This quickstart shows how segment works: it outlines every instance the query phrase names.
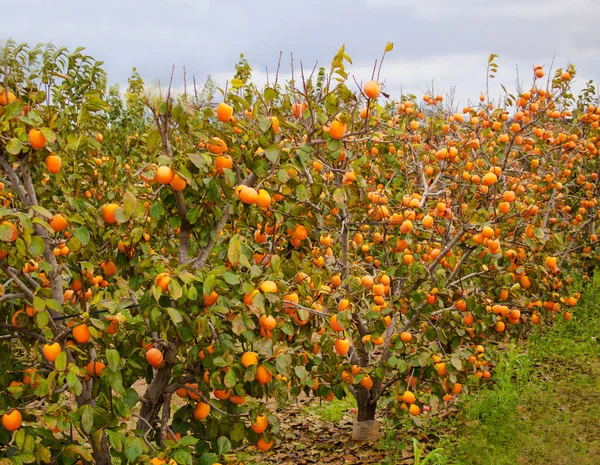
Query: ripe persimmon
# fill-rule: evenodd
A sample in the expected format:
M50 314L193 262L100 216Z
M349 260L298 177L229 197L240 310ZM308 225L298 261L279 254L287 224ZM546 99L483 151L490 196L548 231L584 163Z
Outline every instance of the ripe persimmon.
M220 155L215 158L215 167L217 171L221 174L224 174L224 169L232 169L233 165L233 160L228 156L224 155Z
M346 124L340 121L336 120L331 123L330 128L330 134L333 139L338 140L342 139L344 137L346 130Z
M258 439L257 444L257 448L262 451L265 452L269 450L270 450L274 443L274 440L271 440L271 442L266 442L263 436L262 436Z
M146 353L146 359L151 366L155 368L159 368L163 363L164 359L164 357L162 353L159 349L154 348L150 348Z
M54 154L50 154L50 155L46 157L45 162L47 168L50 173L54 174L58 173L61 169L62 165L62 158L59 156Z
M175 191L182 191L185 189L186 185L186 181L177 173L175 173L172 180L170 181L170 185L173 189Z
M380 96L381 90L380 85L375 81L371 80L366 82L363 89L366 96L370 99L374 99Z
M62 351L62 349L59 343L55 342L51 344L45 344L42 349L43 354L46 359L51 362L54 362L58 356Z
M36 150L41 149L45 147L47 142L45 137L41 131L36 129L31 129L28 135L28 139L31 146Z
M244 367L248 368L249 366L258 364L258 354L255 352L246 352L242 355L241 360L241 362Z
M218 104L216 112L218 120L222 122L228 122L230 121L233 114L233 107L223 102Z
M251 429L257 434L262 434L267 428L269 423L268 418L266 415L256 415L256 420L251 422Z
M7 89L0 89L0 106L6 106L10 104L16 100L16 95Z
M340 355L345 355L348 353L350 344L349 340L346 338L342 338L340 339L336 339L334 345L336 352Z
M261 385L268 384L266 383L270 382L273 376L264 366L260 365L257 368L256 374L256 378Z
M60 214L56 214L49 223L51 227L55 232L59 232L65 230L69 224L67 220Z
M211 408L210 404L203 402L198 402L194 408L193 413L193 415L195 419L200 421L205 419L209 416L211 409Z
M254 204L257 202L259 195L255 188L244 186L239 193L240 200L244 203L249 204Z
M167 166L161 166L156 169L155 176L155 181L156 181L162 184L168 184L172 182L175 176L175 174L171 167Z
M2 423L5 429L10 432L14 432L20 428L22 424L22 416L20 412L16 409L2 415Z
M107 204L102 207L102 213L104 221L108 224L113 224L117 222L115 215L115 212L118 207L120 207L116 204L112 203L111 204Z
M72 331L73 337L78 344L84 344L88 342L90 338L90 332L89 327L85 324L81 324L74 327Z

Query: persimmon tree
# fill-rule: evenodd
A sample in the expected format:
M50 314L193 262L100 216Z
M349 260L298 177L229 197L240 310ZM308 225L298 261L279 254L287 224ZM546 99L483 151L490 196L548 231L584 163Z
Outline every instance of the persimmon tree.
M577 98L569 87L576 73L572 65L545 78L542 66L532 70L532 86L507 95L498 106L485 94L459 112L437 95L389 97L381 87L381 60L370 81L360 84L348 78L349 58L342 47L329 67L307 71L292 64L292 81L275 81L260 89L251 83L251 68L243 58L215 106L193 87L182 95L172 95L170 84L154 95L145 92L142 78L135 72L123 99L116 89L107 90L102 64L78 51L7 44L2 55L0 158L1 187L0 262L3 343L0 399L2 460L23 463L130 462L213 463L230 450L249 442L266 451L273 445L280 427L268 399L284 402L303 394L331 399L353 394L358 402L355 438L374 439L378 402L403 407L418 423L423 405L434 409L460 392L468 379L493 379L493 357L488 349L498 339L523 336L525 325L570 316L579 296L568 289L572 274L591 267L597 257L598 112L591 82ZM492 77L496 68L493 54L488 65Z

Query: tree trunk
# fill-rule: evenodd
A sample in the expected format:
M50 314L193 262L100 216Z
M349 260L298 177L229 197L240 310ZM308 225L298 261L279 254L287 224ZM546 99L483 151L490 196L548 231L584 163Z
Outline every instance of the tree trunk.
M377 406L377 402L374 398L374 391L365 389L363 386L358 386L356 390L356 395L358 412L356 420L353 427L353 439L360 441L372 442L379 438L379 433L380 425L375 419L375 415Z
M106 436L101 429L96 436L92 438L92 454L95 465L111 465L112 463Z
M164 353L164 357L165 365L158 369L151 383L147 388L142 401L142 406L140 410L140 419L137 425L137 429L145 433L150 429L150 425L154 425L160 421L158 416L165 399L165 391L169 384L173 365L175 364L177 351L176 346L172 344L166 344L167 347Z

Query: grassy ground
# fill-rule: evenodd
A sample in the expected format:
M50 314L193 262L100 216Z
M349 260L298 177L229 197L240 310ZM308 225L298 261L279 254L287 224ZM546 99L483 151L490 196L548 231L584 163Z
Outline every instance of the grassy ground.
M526 346L511 347L501 358L501 362L494 372L495 383L491 389L485 389L463 401L460 414L456 419L453 439L443 444L446 459L443 463L463 465L568 464L600 464L600 347L596 338L600 337L600 279L595 279L594 285L584 289L573 318L569 321L560 320L550 328L541 328L531 335Z

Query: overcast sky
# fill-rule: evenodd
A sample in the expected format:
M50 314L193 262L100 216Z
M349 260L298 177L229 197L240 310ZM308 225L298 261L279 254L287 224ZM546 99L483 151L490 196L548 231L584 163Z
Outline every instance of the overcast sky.
M554 56L555 67L564 67L569 61L577 66L579 87L587 80L600 81L600 0L306 0L302 1L228 0L108 0L90 2L85 0L29 0L19 7L13 0L0 0L1 11L10 12L10 20L5 18L0 29L0 40L11 38L19 42L51 42L58 46L85 46L89 54L104 61L111 83L118 82L124 87L134 65L147 82L167 81L172 65L176 66L180 84L183 65L202 82L210 74L221 85L231 77L240 53L244 53L254 70L256 83L265 82L265 68L274 73L279 52L283 51L282 74L289 77L290 52L307 67L330 64L333 55L343 43L355 64L348 70L360 80L369 79L375 58L380 57L386 42L394 42L395 48L386 58L382 72L387 92L397 99L402 91L419 95L434 83L436 91L445 92L455 86L458 100L464 105L469 98L476 99L485 86L487 59L490 53L498 54L499 70L491 91L500 96L499 83L514 89L518 66L521 82L530 83L533 64L550 65Z

